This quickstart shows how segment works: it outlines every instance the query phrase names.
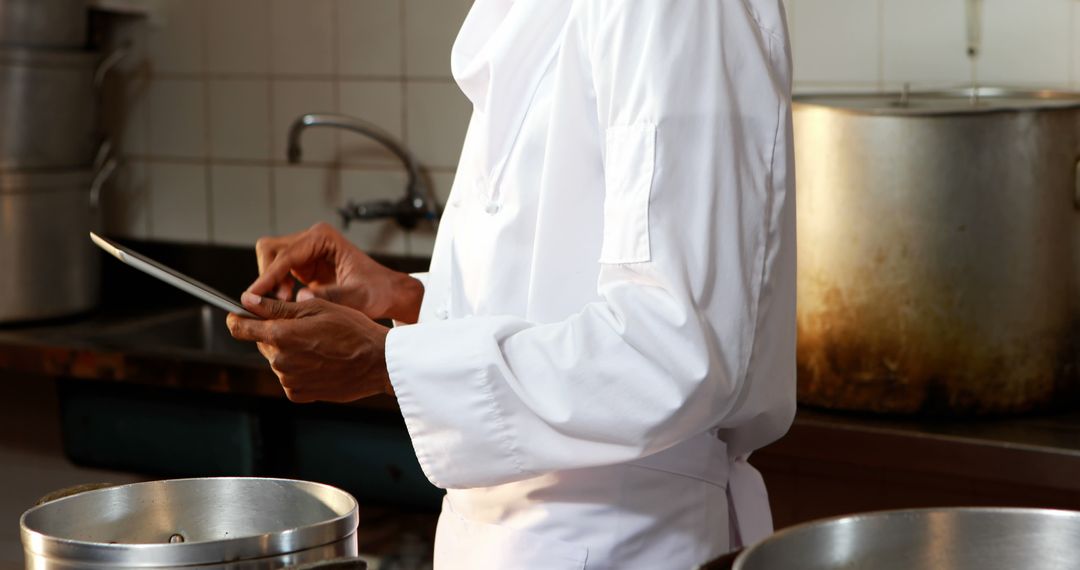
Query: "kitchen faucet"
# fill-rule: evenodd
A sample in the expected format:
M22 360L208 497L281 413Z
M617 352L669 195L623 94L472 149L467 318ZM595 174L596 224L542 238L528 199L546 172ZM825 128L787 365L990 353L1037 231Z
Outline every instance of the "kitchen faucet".
M403 164L408 174L405 198L397 201L383 200L358 203L351 200L338 210L346 228L352 220L368 220L392 217L403 229L413 230L421 220L429 220L437 226L439 215L439 209L420 171L419 164L414 155L390 134L370 122L353 117L339 114L313 113L300 116L291 125L288 135L288 162L292 164L299 163L302 155L300 140L302 132L309 127L333 127L355 132L376 141L391 151Z

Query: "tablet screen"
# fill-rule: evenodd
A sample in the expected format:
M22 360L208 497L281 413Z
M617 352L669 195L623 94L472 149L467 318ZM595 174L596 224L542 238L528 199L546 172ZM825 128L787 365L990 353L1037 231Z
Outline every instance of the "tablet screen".
M240 302L203 283L155 261L128 248L91 232L90 236L94 243L124 263L142 271L199 298L205 302L232 313L251 318L259 318L245 309Z

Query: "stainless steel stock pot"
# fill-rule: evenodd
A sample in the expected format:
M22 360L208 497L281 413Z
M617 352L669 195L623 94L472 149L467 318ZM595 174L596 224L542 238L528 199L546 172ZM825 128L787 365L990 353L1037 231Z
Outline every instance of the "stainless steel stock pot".
M363 568L363 562L348 558L357 556L358 505L350 494L328 485L294 480L255 478L203 478L146 482L89 491L47 502L24 513L20 522L27 570L39 570L183 568L193 570L271 570L318 563L325 568Z
M795 98L794 110L799 246L798 273L798 330L799 398L802 403L832 408L886 412L1009 413L1043 407L1076 392L1080 370L1080 162L1080 94L983 88L924 93L810 95Z

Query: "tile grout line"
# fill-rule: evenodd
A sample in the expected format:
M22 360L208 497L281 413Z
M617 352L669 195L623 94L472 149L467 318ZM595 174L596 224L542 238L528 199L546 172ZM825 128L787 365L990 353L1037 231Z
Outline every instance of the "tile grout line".
M885 25L884 18L884 0L877 0L877 88L879 92L884 92L884 53L885 49L884 42L884 29Z
M397 16L402 30L397 37L397 41L401 47L399 58L401 73L400 85L402 101L401 123L402 141L406 148L409 148L408 123L408 76L408 58L405 53L408 48L408 39L404 36L408 26L407 20L408 16L407 0L397 0ZM405 256L414 253L406 237L405 246Z
M208 74L209 66L209 12L207 0L201 0L198 6L201 12L202 58L202 82L203 100L204 152L203 174L205 183L206 213L206 242L211 244L215 242L213 186L210 164L210 159L213 154L212 129L213 128L210 89Z
M145 183L143 189L146 207L145 238L153 238L153 202L152 198L153 181L152 168L149 163L145 163L141 166L145 169ZM152 136L151 123L153 102L151 97L152 93L153 79L149 73L146 78L147 86L145 93L146 101L143 124L141 125L144 137L143 146L148 151L152 143ZM149 60L149 31L147 26L141 25L139 29L145 57Z
M274 81L272 73L268 73L267 88L267 119L269 127L269 155L267 159L268 181L267 187L268 201L269 228L272 235L277 235L279 231L277 221L276 186L275 182L276 176L276 169L273 162L273 157L276 151L273 120L275 107L274 88ZM268 16L267 17L266 51L268 59L267 66L270 71L274 70L273 55L273 49L274 10L270 0L261 0Z

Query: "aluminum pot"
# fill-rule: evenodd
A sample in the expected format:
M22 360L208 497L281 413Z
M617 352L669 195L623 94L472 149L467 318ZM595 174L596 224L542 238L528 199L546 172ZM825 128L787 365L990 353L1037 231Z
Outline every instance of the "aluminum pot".
M92 207L90 198L96 175L90 170L31 172L0 172L0 268L0 322L34 320L63 316L88 310L97 303L99 292L99 268L100 258L88 238L88 232L97 225L97 210Z
M181 567L192 570L272 570L296 566L363 569L363 563L351 558L356 556L357 503L350 494L328 485L295 480L252 478L206 478L154 481L94 490L47 502L24 513L20 521L27 570L66 570L104 568L115 570Z
M97 116L98 94L96 78L100 77L102 57L95 52L21 49L0 49L0 170L89 167L93 161L100 141Z
M1077 175L1080 152L1080 94L981 89L975 102L971 90L930 93L866 95L817 95L798 98L794 107L799 233L798 290L798 395L801 403L831 408L885 412L1007 413L1043 407L1073 392L1078 386L1080 293L1073 267L1080 259L1080 198Z
M0 0L0 44L4 45L43 48L81 48L87 43L88 13L86 0Z
M782 530L740 554L734 563L733 570L770 570L790 568L805 570L898 570L924 569L945 570L1056 570L1080 567L1080 512L1040 509L998 508L937 508L929 509L875 512L812 522Z

